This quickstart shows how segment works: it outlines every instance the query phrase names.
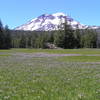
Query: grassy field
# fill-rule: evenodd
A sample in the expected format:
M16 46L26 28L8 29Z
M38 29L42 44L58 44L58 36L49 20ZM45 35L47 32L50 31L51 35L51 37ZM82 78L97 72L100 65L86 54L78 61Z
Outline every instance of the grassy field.
M26 53L30 53L43 52L52 54L53 52L53 54L57 53L58 54L63 54L61 53L67 54L65 53L70 54L70 53L73 54L100 54L100 49L13 49L9 50L0 50L0 52L8 52L6 53L10 52L8 53L12 52L10 53L15 52L19 52Z
M0 50L0 100L100 100L100 50L98 49L72 49L62 50L64 49L58 50L38 49L12 49L10 50ZM47 57L46 56L42 57L30 56L36 54L34 53L38 53L59 54L81 54L81 56L65 56L57 57L55 56Z

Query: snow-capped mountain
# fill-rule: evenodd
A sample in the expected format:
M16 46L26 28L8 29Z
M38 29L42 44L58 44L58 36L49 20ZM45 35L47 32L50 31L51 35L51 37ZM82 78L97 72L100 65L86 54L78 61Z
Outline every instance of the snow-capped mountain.
M57 13L53 14L44 14L38 17L33 19L27 23L20 26L14 29L17 30L25 30L29 31L27 30L34 31L32 30L39 31L47 31L54 30L58 30L58 26L62 23L64 23L65 19L65 17L69 25L70 24L71 25L73 29L79 28L80 29L90 28L95 29L99 28L96 26L89 26L81 24L77 21L76 21L72 18L68 16L63 13Z

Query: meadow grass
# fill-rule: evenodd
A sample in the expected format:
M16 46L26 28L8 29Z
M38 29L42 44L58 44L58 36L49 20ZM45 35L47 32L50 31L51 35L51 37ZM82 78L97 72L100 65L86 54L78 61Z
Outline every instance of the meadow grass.
M3 56L10 56L10 54L0 54L1 58Z
M35 53L42 52L47 53L54 54L58 53L56 54L100 54L100 49L11 49L9 50L0 50L0 52L16 52L29 53Z
M65 61L69 62L67 61L72 62L100 62L100 56L86 56L82 55L84 56L67 56L61 57L57 57L57 60L62 61L64 61L67 62Z
M82 56L59 57L28 57L21 57L18 55L12 55L19 52L26 53L40 52L52 53L54 52L51 50L37 50L33 49L28 52L28 49L12 49L5 52L4 50L0 51L0 54L4 54L6 55L10 52L10 56L0 56L0 100L100 100L100 65L98 64L87 64L84 62L95 62L99 61L100 56L91 56L85 57L84 55ZM60 50L53 50L55 51L54 53L65 53L65 51L70 52L70 51L76 54L76 50ZM94 50L89 49L91 52L91 54L99 54L98 49ZM87 54L86 50L79 49L80 52ZM80 63L83 62L84 64Z
M100 54L100 50L98 49L17 49L20 51L28 53L30 53L34 52L32 53L37 52L43 52L50 53L55 54L53 53L62 54L71 54L69 53L74 54Z

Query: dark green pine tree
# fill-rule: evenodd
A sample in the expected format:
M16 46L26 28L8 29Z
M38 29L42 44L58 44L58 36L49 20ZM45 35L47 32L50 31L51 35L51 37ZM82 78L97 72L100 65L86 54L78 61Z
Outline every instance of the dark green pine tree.
M45 48L45 44L46 44L48 40L48 36L47 33L44 32L44 33L39 34L35 41L35 48Z
M33 47L32 44L32 36L30 35L28 35L28 41L27 39L28 48L32 48Z
M64 47L65 49L74 48L75 46L75 42L74 31L71 26L72 25L68 25L67 20L67 18L65 18L64 29Z
M19 47L22 48L26 48L26 38L24 34L22 35L21 36Z
M87 29L85 29L82 35L81 41L81 45L85 48L95 48L96 47L97 35L95 34L97 34L95 30Z
M3 26L1 20L0 23L0 49L4 49L5 45L5 38Z
M58 28L58 31L55 31L54 38L54 44L59 47L64 48L64 39L65 33L63 29L64 29L64 24L61 18Z
M11 42L13 40L11 38L11 34L9 29L7 25L5 27L5 33L4 31L5 35L5 49L8 49L12 47L11 43L12 44Z
M64 48L64 31L63 30L59 30L55 32L54 39L54 44L58 47Z
M74 33L75 40L75 44L74 42L75 45L75 48L81 48L81 30L77 28Z

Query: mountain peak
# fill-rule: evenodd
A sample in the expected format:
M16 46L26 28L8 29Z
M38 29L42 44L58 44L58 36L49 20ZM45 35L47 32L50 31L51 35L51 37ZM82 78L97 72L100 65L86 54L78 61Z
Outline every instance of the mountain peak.
M65 20L64 19L66 18L68 22L68 24L72 26L73 29L78 29L76 28L83 29L88 28L93 29L97 29L98 27L91 26L91 27L86 25L80 24L80 23L76 21L72 18L70 16L66 16L64 13L60 12L59 13L49 14L42 14L42 15L38 17L33 19L27 23L20 26L14 29L17 30L25 30L34 31L32 30L39 31L45 31L58 30L58 27L60 24L62 20L62 24Z
M60 12L52 14L54 16L66 16L64 13Z

